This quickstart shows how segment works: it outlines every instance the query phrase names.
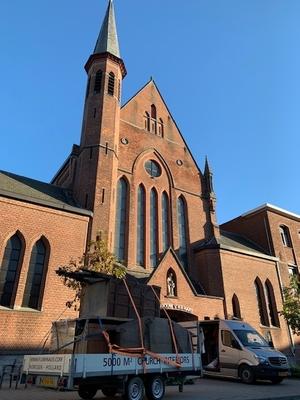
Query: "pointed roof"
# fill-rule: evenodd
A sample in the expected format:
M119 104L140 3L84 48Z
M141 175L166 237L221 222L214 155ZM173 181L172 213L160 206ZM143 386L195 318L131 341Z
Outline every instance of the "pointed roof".
M190 150L188 145L184 138L184 137L179 128L172 114L157 85L155 81L152 76L151 76L149 81L143 86L130 98L122 105L121 109L125 109L127 105L137 97L145 90L146 90L149 85L153 85L154 86L166 109L178 132L178 133L182 140L184 144L184 145L192 159L196 167L200 174L202 174L201 170L192 153Z
M205 169L204 171L205 175L212 174L212 172L209 165L208 158L206 155L205 160Z
M116 25L113 1L109 0L109 3L107 9L101 28L96 44L94 51L94 54L99 54L108 52L117 57L121 59L120 55L118 39Z

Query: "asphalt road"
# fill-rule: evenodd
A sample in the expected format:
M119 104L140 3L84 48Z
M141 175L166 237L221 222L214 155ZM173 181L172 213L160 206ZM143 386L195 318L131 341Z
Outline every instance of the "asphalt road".
M300 379L288 379L277 385L273 385L269 383L260 382L253 385L246 385L236 381L203 378L199 380L193 385L185 385L183 393L179 393L177 387L166 387L165 400L272 400L300 400ZM25 389L21 386L18 390L8 389L6 383L0 391L0 400L79 400L80 398L76 392L59 392L54 390L31 387ZM105 398L99 390L94 399L101 399Z

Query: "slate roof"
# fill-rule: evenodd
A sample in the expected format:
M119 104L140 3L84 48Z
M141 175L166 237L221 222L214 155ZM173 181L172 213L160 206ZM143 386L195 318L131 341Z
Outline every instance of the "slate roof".
M113 4L112 0L110 0L108 6L101 28L96 44L94 51L94 54L99 54L107 52L121 59L120 53L117 33L115 17Z
M270 255L262 248L254 242L241 235L234 233L222 230L220 230L220 238L213 238L207 242L203 242L193 249L197 251L207 248L225 248L235 250L246 253L250 253L254 255L265 257L270 257Z
M254 242L241 235L226 231L221 230L220 232L221 234L219 239L220 243L226 246L240 248L238 249L244 250L267 254L264 250L264 249Z
M0 171L0 196L6 197L50 207L86 215L91 215L90 211L82 209L75 201L70 191L59 187L55 185L43 182L4 171Z

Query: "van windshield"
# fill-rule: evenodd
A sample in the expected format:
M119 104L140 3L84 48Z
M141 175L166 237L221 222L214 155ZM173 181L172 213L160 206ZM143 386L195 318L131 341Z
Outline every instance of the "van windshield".
M235 334L244 346L255 347L269 347L268 343L265 340L259 333L254 330L234 330Z

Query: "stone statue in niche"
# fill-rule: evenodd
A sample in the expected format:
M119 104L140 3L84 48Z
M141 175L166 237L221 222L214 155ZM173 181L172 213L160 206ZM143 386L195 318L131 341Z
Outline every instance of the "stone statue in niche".
M176 285L172 271L171 273L170 271L167 277L167 295L170 296L175 296L176 290Z

